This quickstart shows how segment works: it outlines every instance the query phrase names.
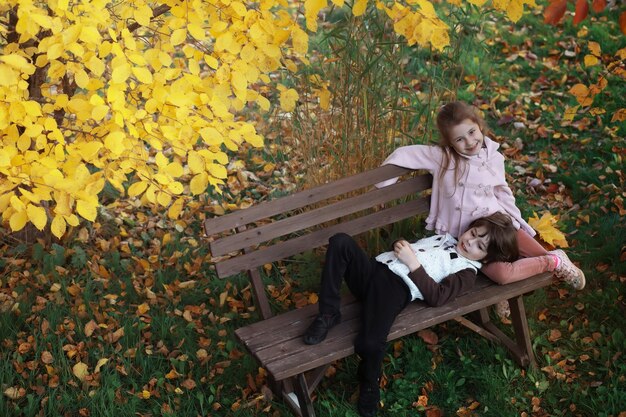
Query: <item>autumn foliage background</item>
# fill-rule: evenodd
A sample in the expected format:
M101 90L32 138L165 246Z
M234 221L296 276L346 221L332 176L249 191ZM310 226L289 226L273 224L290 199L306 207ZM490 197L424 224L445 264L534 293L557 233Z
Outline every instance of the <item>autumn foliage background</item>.
M289 415L283 404L272 400L264 374L233 340L232 329L257 318L245 279L216 280L199 225L203 219L376 166L398 145L436 141L431 119L442 102L456 98L474 103L483 113L507 157L509 178L523 212L548 246L570 247L571 256L588 271L589 288L577 296L558 286L536 295L529 313L541 370L520 371L495 346L483 345L457 328L438 327L439 337L407 338L389 352L384 399L391 416L414 412L468 415L619 415L626 410L624 367L616 364L626 346L623 332L624 190L623 164L626 111L626 12L619 2L557 0L547 3L522 0L378 1L132 1L9 0L0 4L0 210L0 315L0 409L4 415ZM319 258L311 253L291 264L268 266L268 289L278 310L314 302ZM327 415L350 414L352 363L349 359L333 368L316 404Z

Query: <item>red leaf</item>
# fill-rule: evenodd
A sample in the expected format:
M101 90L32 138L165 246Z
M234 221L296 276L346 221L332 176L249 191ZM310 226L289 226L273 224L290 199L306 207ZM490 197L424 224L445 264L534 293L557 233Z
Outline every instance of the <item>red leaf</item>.
M592 9L595 13L599 13L603 11L606 7L606 0L592 0Z
M549 24L556 25L565 13L567 5L567 0L554 0L544 11L544 22Z
M587 16L589 9L589 5L587 1L588 0L577 0L576 4L575 15L573 20L573 24L576 25L584 20Z
M626 11L625 11L623 12L622 12L619 18L619 23L622 33L626 35Z

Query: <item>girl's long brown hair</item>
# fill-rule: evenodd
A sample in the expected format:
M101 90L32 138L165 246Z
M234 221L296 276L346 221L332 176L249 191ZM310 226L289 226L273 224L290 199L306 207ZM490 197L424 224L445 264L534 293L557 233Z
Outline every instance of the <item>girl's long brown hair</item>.
M438 145L442 148L443 154L439 179L442 180L446 172L450 167L451 163L454 162L454 179L456 184L465 171L466 166L461 157L452 146L452 139L450 135L451 128L469 119L478 125L483 135L486 135L488 128L484 120L471 105L460 101L455 101L442 106L437 116L436 121L438 129L440 133L440 140Z
M476 219L470 225L468 229L484 226L487 229L486 234L489 235L489 243L487 249L487 254L485 258L481 260L482 263L497 262L513 262L519 258L519 249L517 239L517 231L514 226L511 219L508 215L501 212L496 212L491 215Z

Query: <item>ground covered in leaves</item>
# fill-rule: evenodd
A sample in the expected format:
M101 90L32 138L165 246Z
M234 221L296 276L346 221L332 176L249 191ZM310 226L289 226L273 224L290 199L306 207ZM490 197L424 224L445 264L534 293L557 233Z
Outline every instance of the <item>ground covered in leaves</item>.
M282 402L273 400L265 374L235 341L232 330L257 319L250 288L243 277L218 281L210 267L210 257L200 226L203 219L301 188L305 163L293 138L291 120L283 117L268 123L266 150L244 152L230 165L227 200L213 193L186 205L182 219L172 223L165 214L119 198L112 190L95 224L78 227L63 243L35 233L3 234L0 262L0 414L8 416L127 416L291 415ZM526 18L506 35L488 34L489 53L480 59L502 58L490 67L494 72L488 80L468 69L460 82L458 96L479 105L507 157L510 183L526 218L548 216L565 235L572 258L587 272L588 287L576 294L560 283L529 298L527 307L539 368L526 371L515 366L505 352L450 322L390 345L383 381L383 415L536 416L626 416L626 331L622 322L626 313L625 290L624 161L624 122L611 122L610 115L622 106L626 91L623 80L605 91L598 106L609 114L581 112L569 121L563 112L577 101L567 92L572 85L590 80L581 66L588 40L601 39L606 55L626 46L623 37L616 37L610 20L588 23L588 27L543 28L546 36L534 36L538 16ZM314 302L320 260L312 255L297 261L308 274L298 277L290 265L267 266L274 279L267 285L276 309L292 308ZM356 360L352 358L333 365L320 387L315 405L320 415L354 416Z

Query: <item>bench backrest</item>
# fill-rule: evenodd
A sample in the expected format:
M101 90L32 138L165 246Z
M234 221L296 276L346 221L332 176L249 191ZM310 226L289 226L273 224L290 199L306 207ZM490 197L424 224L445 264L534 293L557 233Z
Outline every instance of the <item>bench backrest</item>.
M423 196L399 202L401 198L429 189L433 178L428 174L418 175L380 189L373 187L376 183L408 173L410 170L392 165L386 165L381 167L257 205L218 217L207 219L204 223L205 234L211 238L210 248L218 277L223 278L246 270L251 281L257 304L264 319L272 315L259 271L264 265L325 245L333 234L340 232L354 235L428 212L429 206L429 196Z

